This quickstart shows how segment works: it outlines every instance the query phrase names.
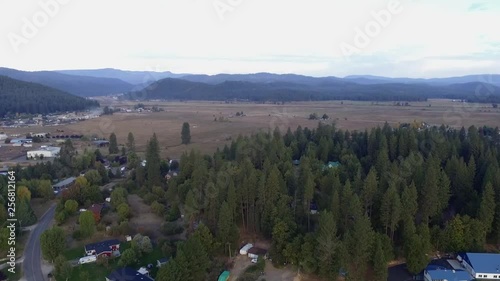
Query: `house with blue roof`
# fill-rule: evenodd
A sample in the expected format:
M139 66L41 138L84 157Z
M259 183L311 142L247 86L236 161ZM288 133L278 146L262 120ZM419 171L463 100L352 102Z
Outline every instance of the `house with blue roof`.
M462 253L457 256L457 259L473 277L482 280L500 280L500 254L486 253Z
M449 281L470 281L474 279L467 271L463 270L458 270L438 268L427 268L424 272L424 280L427 281L440 281L444 280Z

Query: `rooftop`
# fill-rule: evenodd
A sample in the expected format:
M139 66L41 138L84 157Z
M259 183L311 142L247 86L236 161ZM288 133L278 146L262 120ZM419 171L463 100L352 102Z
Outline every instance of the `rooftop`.
M93 141L94 144L97 145L109 144L109 141L103 140L96 140L98 141Z
M53 186L54 188L58 188L66 186L73 183L76 179L75 177L69 177L71 178L67 178L63 180L62 180L54 185Z
M500 254L486 253L466 253L463 255L461 255L464 259L466 261L473 267L476 273L500 273Z
M115 239L110 239L112 240L107 240L95 243L85 245L85 250L88 251L95 250L97 255L103 252L111 250L111 246L118 245L120 244L119 240Z
M94 213L99 214L100 214L103 208L103 205L101 204L94 204L88 208L88 210Z
M250 248L247 252L251 254L259 255L263 255L267 253L267 250L256 247L251 247L253 248Z
M436 269L430 269L432 270L427 270L427 274L428 273L432 280L437 280L458 281L469 281L474 279L468 272L461 270L450 270L444 269L446 270Z
M108 280L115 281L121 281L125 280L130 281L153 281L153 279L147 276L140 273L132 268L128 267L124 267L126 268L120 268L114 271L109 275L107 277Z

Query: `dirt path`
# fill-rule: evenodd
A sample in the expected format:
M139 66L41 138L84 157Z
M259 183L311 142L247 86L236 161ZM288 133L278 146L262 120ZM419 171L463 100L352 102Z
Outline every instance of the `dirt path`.
M152 212L151 207L145 204L142 198L135 194L128 195L128 200L132 216L130 223L133 228L137 229L138 232L142 234L149 235L151 239L155 240L164 235L160 231L160 227L164 220Z

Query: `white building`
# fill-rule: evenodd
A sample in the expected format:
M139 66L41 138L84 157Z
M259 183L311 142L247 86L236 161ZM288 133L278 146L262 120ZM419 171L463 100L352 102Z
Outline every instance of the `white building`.
M4 134L5 133L0 133L0 141L3 141L8 138L8 135Z
M61 148L57 147L44 147L37 150L27 151L27 158L29 159L34 158L38 158L42 156L42 154L44 158L51 158L56 157L59 155Z
M465 253L457 256L458 260L473 277L482 280L500 280L500 254L488 253Z

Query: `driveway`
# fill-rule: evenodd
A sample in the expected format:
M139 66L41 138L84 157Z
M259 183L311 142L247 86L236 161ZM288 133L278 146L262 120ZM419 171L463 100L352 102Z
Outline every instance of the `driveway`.
M404 264L395 265L391 267L389 267L388 272L388 281L409 281L413 280L413 275L410 274L407 269L406 264L407 263L402 263Z
M37 225L31 232L24 250L24 259L23 266L24 280L29 281L41 281L46 280L46 276L42 271L42 263L41 265L42 258L40 244L40 237L43 232L48 229L55 214L56 204L53 204L49 209L39 220Z

